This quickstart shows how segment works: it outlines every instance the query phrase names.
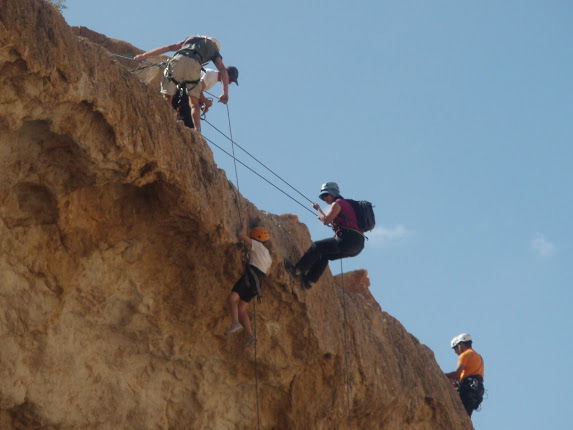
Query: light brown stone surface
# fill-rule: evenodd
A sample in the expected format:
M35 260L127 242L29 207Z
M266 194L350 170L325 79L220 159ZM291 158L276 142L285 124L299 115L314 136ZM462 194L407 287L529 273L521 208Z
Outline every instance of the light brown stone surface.
M256 363L253 351L243 352L241 335L228 338L222 334L229 323L224 303L230 288L242 271L241 250L235 239L239 228L232 184L214 163L211 151L199 135L174 121L174 114L153 87L142 82L104 48L123 46L130 56L138 49L84 29L71 29L53 8L39 0L0 0L0 429L257 429L255 367L257 363L261 429L470 429L471 423L428 349L407 333L398 321L382 311L369 292L365 270L334 279L328 271L314 289L302 292L281 267L282 258L296 259L311 242L307 230L294 215L273 215L260 211L241 196L240 207L252 222L261 222L271 230L274 263L256 314L259 339Z

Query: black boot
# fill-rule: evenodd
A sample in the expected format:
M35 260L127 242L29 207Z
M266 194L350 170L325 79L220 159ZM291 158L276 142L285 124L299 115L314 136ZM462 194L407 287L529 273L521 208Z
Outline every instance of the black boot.
M312 286L311 282L304 276L301 276L301 287L303 290L307 290L311 288Z
M285 269L290 276L294 278L298 278L302 275L296 268L296 266L286 259L283 262Z

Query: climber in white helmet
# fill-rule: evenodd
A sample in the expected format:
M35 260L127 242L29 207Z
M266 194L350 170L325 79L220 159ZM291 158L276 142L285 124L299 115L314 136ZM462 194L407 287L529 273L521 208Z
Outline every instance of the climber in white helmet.
M466 333L462 333L451 340L451 346L458 357L457 369L452 372L446 373L446 375L458 390L460 397L468 415L471 417L473 411L477 409L483 400L484 388L483 382L484 374L484 362L482 357L472 349L472 336Z

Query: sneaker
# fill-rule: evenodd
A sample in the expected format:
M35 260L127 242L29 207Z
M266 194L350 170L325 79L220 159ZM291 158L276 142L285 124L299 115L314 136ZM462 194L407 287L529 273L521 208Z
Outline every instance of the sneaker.
M253 347L256 343L256 338L255 336L251 336L246 342L244 346L245 349Z
M304 290L309 290L312 286L311 282L305 277L301 277L301 288Z
M243 327L240 323L236 322L238 323L234 323L227 328L225 332L225 334L232 334L240 331L244 328Z

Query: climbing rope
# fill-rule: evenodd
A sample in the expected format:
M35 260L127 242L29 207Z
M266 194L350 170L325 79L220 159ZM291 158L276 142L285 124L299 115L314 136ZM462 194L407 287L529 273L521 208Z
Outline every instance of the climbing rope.
M265 164L239 144L232 138L232 135L229 137L213 124L206 119L205 118L205 122L224 137L232 142L239 148L272 174L281 181L297 193L306 200L311 203L313 203L313 201L300 191L275 172L267 166ZM209 95L213 96L214 95L206 91Z
M168 63L166 62L155 63L143 60L139 62L146 65L143 67L139 67L131 71L132 72L140 72L152 67L162 67L164 66ZM120 58L133 61L137 61L132 57L113 53L110 55Z
M243 148L234 142L231 125L230 112L228 105L226 103L227 116L229 132L230 137L226 135L206 119L205 114L202 115L202 120L206 121L208 124L224 136L231 142L231 154L210 139L204 136L206 140L229 156L233 159L236 185L235 192L235 200L241 228L243 227L243 222L242 213L240 205L240 187L237 164L239 163L277 189L314 215L314 212L254 170L241 161L237 159L235 152L235 144L255 160L303 197L312 203L312 201L266 166L255 157ZM255 371L255 388L257 423L257 429L260 430L260 411L259 392L258 357L257 345L258 341L256 299L253 303L253 329L255 338L254 349ZM146 67L139 67L131 72L139 72L147 69L151 67L158 67L165 66L167 62L157 63L153 63L146 61L140 61ZM111 55L128 60L135 61L134 58L118 54ZM216 97L207 91L210 96Z
M253 327L255 339L254 348L255 375L256 401L257 426L257 430L260 430L260 417L259 394L259 388L258 367L257 344L258 343L257 324L256 299L253 302Z
M232 153L229 153L210 139L203 135L206 140L232 158L234 163L235 176L237 187L235 194L241 224L242 226L242 219L238 195L240 191L238 175L237 162L265 181L309 212L314 216L315 212L267 179L250 167L238 159L235 154L235 145L239 148L281 181L309 202L312 203L314 202L284 179L267 166L233 139L231 126L230 113L228 106L226 104L229 130L230 136L227 135L213 124L207 120L203 113L202 119L215 130L231 142L232 146ZM140 61L147 66L133 70L132 72L138 72L146 69L150 67L158 67L165 66L167 62L155 63L144 61ZM128 60L135 61L133 57L112 53L113 56ZM217 96L208 91L204 91L211 96L218 98Z
M341 280L340 284L341 286L340 290L342 294L343 319L344 325L343 333L344 353L344 364L346 400L347 411L347 415L350 416L351 408L350 378L349 372L348 357L348 350L347 327L346 298L344 287L344 282L343 259L340 259L340 272Z
M236 161L240 164L259 177L292 200L309 212L314 216L317 214L312 210L296 199L283 190L266 178L249 166L237 158ZM233 159L233 155L220 146L210 139L205 136L203 136L207 141Z
M237 160L235 154L235 142L231 139L232 156L234 165L235 179L236 185L235 196L235 200L237 208L241 229L243 226L243 221L241 213L240 200L239 198L240 194L239 175L238 177ZM232 131L231 127L229 109L228 105L226 105L227 111L228 122L229 132L232 137ZM246 252L244 256L246 258Z
M255 393L256 403L257 425L257 430L260 430L260 417L259 394L258 369L257 344L258 343L257 322L256 304L257 300L253 300L253 331L255 338L254 347L255 379ZM236 186L235 195L235 200L241 228L243 228L243 221L241 213L240 200L240 189L237 165L237 159L235 155L234 142L231 138L232 155L234 164ZM229 132L232 137L232 132L229 108L226 103ZM243 256L245 264L248 264L248 252L245 247Z

